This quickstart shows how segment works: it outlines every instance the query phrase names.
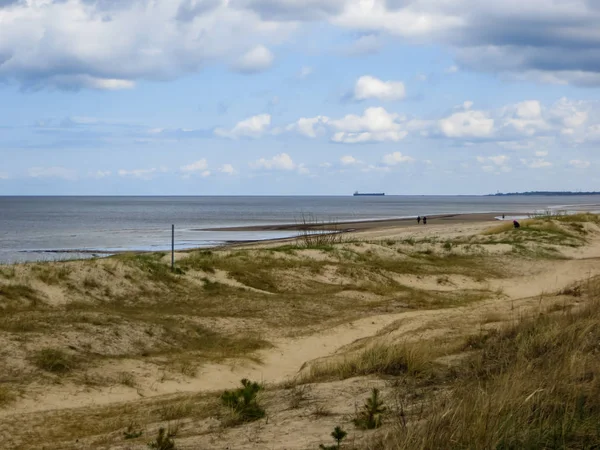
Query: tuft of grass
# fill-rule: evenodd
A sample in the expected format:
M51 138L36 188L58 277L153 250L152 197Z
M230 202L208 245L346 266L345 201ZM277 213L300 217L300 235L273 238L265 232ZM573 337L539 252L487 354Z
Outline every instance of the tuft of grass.
M148 448L156 450L176 450L175 442L171 439L175 436L175 433L169 430L168 431L161 427L158 432L156 439L148 444Z
M31 358L34 365L40 369L50 372L63 374L71 371L75 366L75 362L73 357L61 349L53 348L45 348L36 352Z
M452 370L451 384L446 386L451 394L433 403L412 417L412 424L392 433L379 444L380 449L444 448L449 449L483 448L488 449L595 449L600 445L600 362L598 356L598 343L600 339L600 297L596 283L590 283L591 287L586 288L587 302L583 308L523 319L501 330L470 339L469 347L481 349Z
M16 274L16 269L14 265L4 265L0 264L0 277L7 279L11 279L15 278Z
M95 289L100 287L102 285L96 279L88 275L84 278L82 283L85 289Z
M66 280L71 272L71 267L63 263L43 263L33 266L32 270L36 277L41 281L46 284L50 285L54 285L58 284L62 281Z
M194 410L194 405L190 400L186 400L177 402L164 404L158 410L158 414L161 420L165 421L169 421L181 419L188 417L192 415Z
M383 345L379 344L344 357L340 360L329 361L313 364L302 378L303 383L345 379L357 376L373 374L384 375L395 375L406 374L415 375L425 372L428 368L430 359L429 352L425 347L396 344L397 345Z
M12 303L25 300L29 302L30 307L35 308L39 306L42 302L38 291L27 285L21 284L11 284L9 285L4 285L0 286L0 308L8 306Z

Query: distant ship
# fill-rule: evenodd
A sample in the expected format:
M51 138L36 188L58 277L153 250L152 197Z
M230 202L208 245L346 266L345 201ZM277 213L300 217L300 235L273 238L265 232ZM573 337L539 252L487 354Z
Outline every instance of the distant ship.
M356 196L385 196L385 193L360 193L357 191L355 191L353 195Z

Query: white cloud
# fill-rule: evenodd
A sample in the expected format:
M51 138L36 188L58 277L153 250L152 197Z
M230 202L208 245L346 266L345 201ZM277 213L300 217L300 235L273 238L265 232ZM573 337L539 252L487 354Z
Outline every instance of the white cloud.
M89 176L93 178L100 179L108 177L112 175L112 173L111 171L107 171L98 170L98 171L89 173Z
M58 178L66 180L73 180L77 179L77 173L75 170L57 166L51 167L33 167L28 169L28 173L29 177L36 178Z
M474 103L473 101L465 101L463 104L463 108L466 110L470 110L472 107Z
M492 156L488 157L488 159L497 165L504 165L508 162L509 158L508 156L504 155L499 155L495 156Z
M415 158L409 157L411 156L404 155L400 152L395 152L388 154L384 155L383 160L382 158L383 163L390 166L399 164L407 162L413 162Z
M348 115L341 119L328 121L332 128L339 131L332 136L333 142L348 143L378 142L389 141L398 142L406 137L408 133L403 127L402 123L405 119L397 114L387 112L384 108L378 107L365 109L363 116L352 115Z
M198 160L187 165L181 166L180 170L182 173L190 175L196 173L203 173L208 167L207 159L202 159Z
M46 0L15 2L9 7L0 8L0 78L14 79L28 87L50 86L68 89L85 88L114 90L131 88L138 79L167 80L198 70L210 63L230 61L245 48L252 48L234 64L237 69L245 71L265 70L274 59L265 45L282 42L298 27L293 24L262 19L251 11L234 7L228 1L210 0L99 1L81 0L56 1Z
M155 174L160 170L156 168L151 168L149 169L136 169L130 170L120 169L117 174L122 177L131 177L139 179L148 180L152 179Z
M340 158L340 160L341 164L345 166L362 164L362 161L361 161L350 155L345 155Z
M552 163L549 162L541 158L537 158L539 159L533 159L529 160L525 159L521 159L521 163L526 166L533 169L547 168L552 166Z
M311 118L301 118L296 122L287 126L285 131L295 131L302 135L312 138L316 138L318 134L321 134L325 132L325 125L329 122L329 118L325 116L319 116Z
M262 45L258 45L243 55L233 66L238 71L245 73L255 73L264 71L271 67L274 57L269 49Z
M481 156L477 156L476 159L481 165L481 169L486 172L494 172L498 173L503 172L510 172L512 169L508 164L510 160L509 156L500 154L502 155L497 155L485 157Z
M548 151L535 151L535 156L538 157L544 157L548 155Z
M446 68L445 71L446 73L451 74L457 73L459 71L458 66L454 65L451 66Z
M221 137L225 137L233 139L237 139L242 137L257 138L263 135L268 129L271 123L271 114L260 114L244 120L238 123L230 130L220 128L214 129L214 134Z
M257 169L276 170L281 170L290 171L296 169L296 165L293 161L291 157L286 153L281 153L274 156L270 159L262 158L254 162L250 163L250 166Z
M228 164L223 164L220 168L219 170L220 172L231 176L237 174L237 172L233 166L234 165Z
M8 173L4 172L0 172L0 180L6 180L10 179L10 175Z
M572 166L579 169L585 169L590 167L592 162L580 160L570 160L569 163Z
M204 171L200 173L201 177L207 177L211 175L211 171L207 170Z
M439 121L439 126L443 134L448 137L455 138L471 137L474 138L483 138L491 136L494 131L494 119L489 117L485 112L472 110L461 112L457 112L446 118Z
M376 34L366 34L368 35L363 35L358 38L348 47L347 54L354 56L364 55L371 54L378 52L382 47L383 43L381 38Z
M404 83L399 81L383 81L374 77L366 75L359 78L355 84L354 93L354 99L359 100L376 99L384 101L391 101L402 100L406 95Z

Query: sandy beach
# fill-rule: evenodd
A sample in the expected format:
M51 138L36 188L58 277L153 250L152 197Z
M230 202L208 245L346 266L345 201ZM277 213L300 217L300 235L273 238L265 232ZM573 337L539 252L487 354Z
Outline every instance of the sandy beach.
M52 441L55 448L142 449L160 426L177 426L177 448L222 448L222 442L235 449L315 449L338 423L350 428L356 408L375 386L390 405L400 391L366 361L348 363L370 349L418 349L424 364L444 368L470 356L462 343L476 335L542 312L581 307L587 294L571 294L600 276L600 225L596 216L529 220L520 234L490 214L432 216L426 226L416 224L414 219L340 223L334 240L323 245L299 238L177 253L177 273L169 272L169 255L162 253L127 254L92 260L0 266L0 344L4 350L0 355L0 435L14 449L33 449ZM219 404L220 392L237 387L243 377L265 383L261 401L268 413L268 420L232 426L228 410ZM353 440L367 445L372 435L353 429ZM130 426L144 433L123 443L123 434ZM260 229L301 230L298 224Z

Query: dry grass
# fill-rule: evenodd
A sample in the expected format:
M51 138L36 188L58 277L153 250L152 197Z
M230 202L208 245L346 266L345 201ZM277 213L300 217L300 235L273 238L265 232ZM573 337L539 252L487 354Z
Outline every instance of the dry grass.
M536 449L540 448L567 449L591 449L600 446L600 360L598 356L600 337L600 293L598 280L593 280L586 289L587 304L578 310L527 319L480 339L478 346L482 350L448 374L452 380L450 396L433 402L429 407L414 415L407 426L402 425L387 438L374 444L373 448L384 449Z
M35 366L43 370L54 373L61 374L69 372L74 369L76 364L73 356L61 349L53 348L45 348L35 352L31 359Z
M362 376L371 374L396 376L404 374L417 375L425 372L431 364L431 354L425 346L401 344L389 345L378 344L340 358L312 364L305 373L301 375L299 382L304 383L320 382L334 380L340 380L356 376Z

